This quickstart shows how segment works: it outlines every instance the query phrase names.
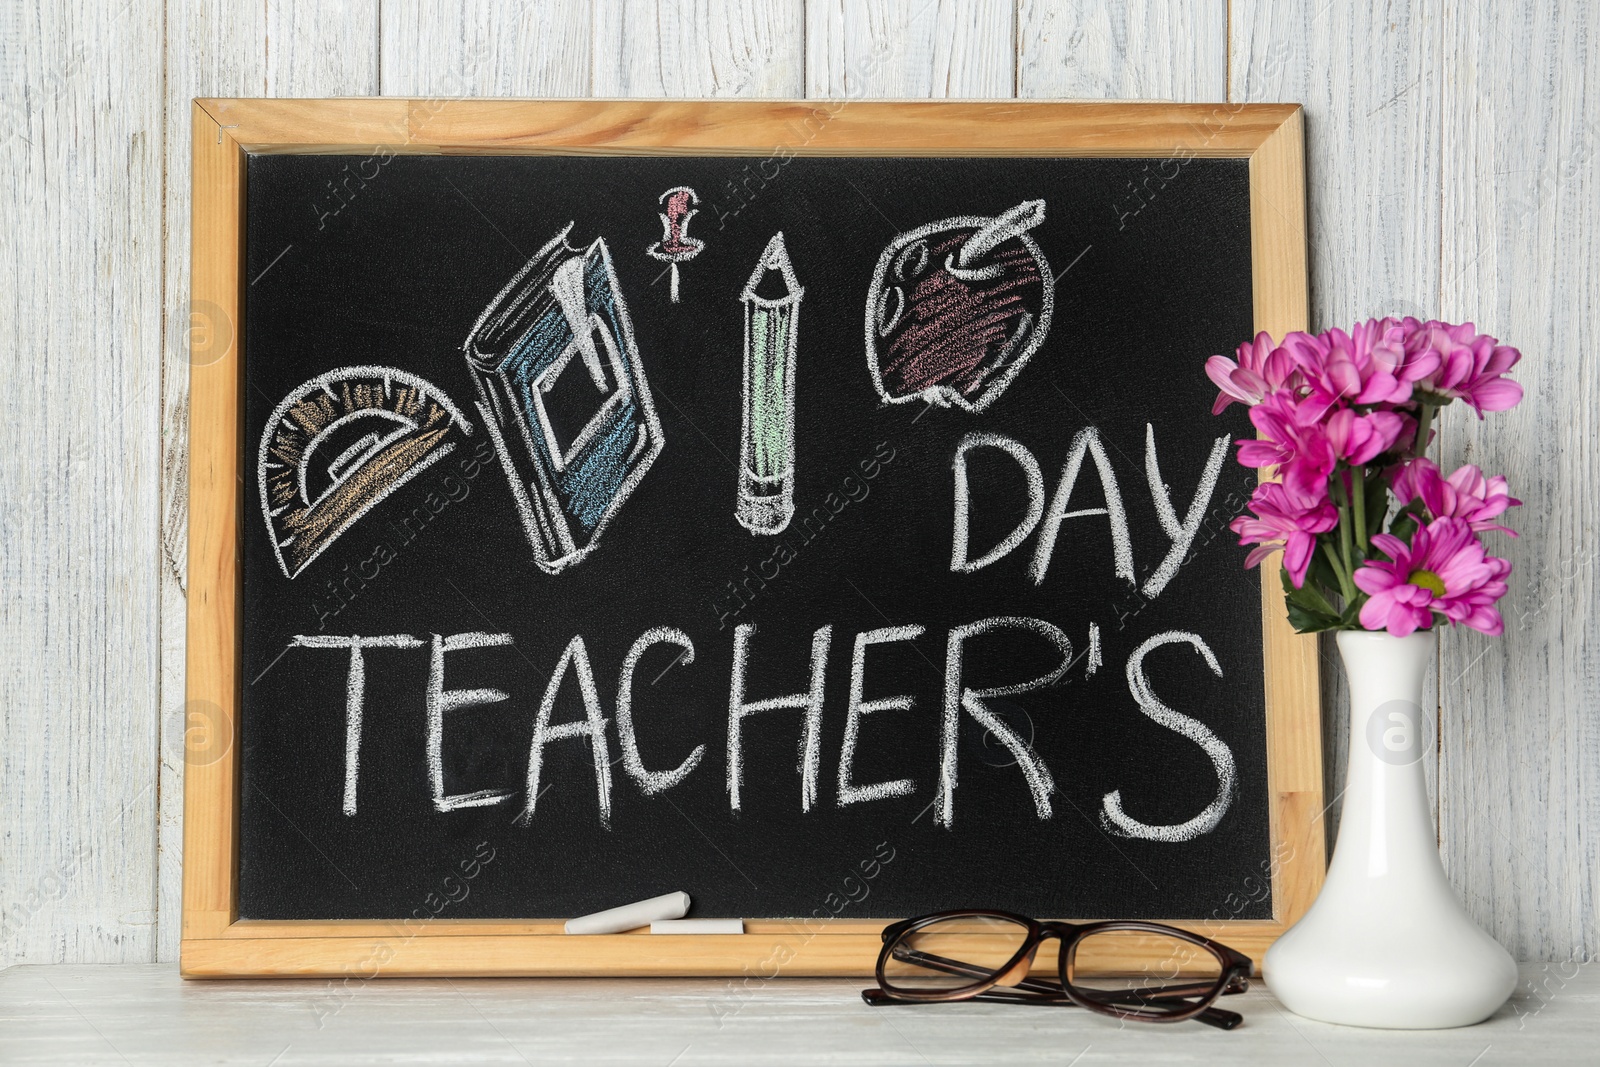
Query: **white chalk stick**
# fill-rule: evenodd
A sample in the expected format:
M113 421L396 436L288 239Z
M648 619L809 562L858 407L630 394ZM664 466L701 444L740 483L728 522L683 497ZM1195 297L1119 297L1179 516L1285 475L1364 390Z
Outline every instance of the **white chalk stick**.
M651 922L651 933L671 935L696 934L744 934L743 921L738 919L716 919L708 918L688 919L679 918Z
M564 928L566 933L573 935L612 934L652 924L659 920L679 919L688 912L691 902L689 894L679 891L568 920Z

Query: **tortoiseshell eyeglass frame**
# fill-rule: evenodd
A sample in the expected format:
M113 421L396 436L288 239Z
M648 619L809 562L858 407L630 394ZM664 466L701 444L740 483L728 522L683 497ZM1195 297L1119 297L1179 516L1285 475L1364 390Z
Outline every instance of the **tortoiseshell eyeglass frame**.
M1005 911L959 908L892 923L882 931L883 946L875 969L880 988L863 991L863 999L872 1006L978 1000L1047 1005L1074 1005L1118 1018L1161 1023L1181 1022L1192 1019L1222 1029L1232 1029L1242 1023L1242 1015L1212 1006L1217 997L1246 992L1253 963L1249 957L1218 942L1165 924L1136 921L1112 921L1089 923L1042 922ZM1181 984L1121 990L1084 989L1072 981L1078 947L1090 935L1114 931L1144 933L1183 941L1211 953L1219 963L1218 977ZM967 963L919 951L907 939L934 924L964 919L1003 921L1023 928L1027 934L1010 958L997 967ZM885 968L892 961L913 963L930 970L973 979L969 985L937 990L907 989L888 978ZM1029 965L1045 940L1059 940L1058 981L1028 976Z

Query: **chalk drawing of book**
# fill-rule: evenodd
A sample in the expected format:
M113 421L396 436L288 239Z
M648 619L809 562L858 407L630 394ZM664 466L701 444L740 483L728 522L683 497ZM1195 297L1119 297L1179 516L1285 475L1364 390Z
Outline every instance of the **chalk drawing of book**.
M571 222L516 275L482 313L463 347L480 395L478 406L505 471L538 567L553 575L580 561L595 548L602 533L661 451L664 439L634 339L631 323L605 241L599 238L583 250L567 243Z

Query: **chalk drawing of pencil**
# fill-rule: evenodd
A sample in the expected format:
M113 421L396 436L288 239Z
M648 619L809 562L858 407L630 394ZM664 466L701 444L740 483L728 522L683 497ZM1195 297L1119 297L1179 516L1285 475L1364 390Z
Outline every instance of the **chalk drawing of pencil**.
M554 575L585 558L663 448L664 438L636 346L631 322L605 241L599 238L582 250L567 243L571 223L539 251L483 311L463 347L480 396L479 408L505 472L539 568Z
M736 519L754 534L771 535L785 530L794 513L795 436L794 432L796 359L800 309L804 291L797 281L781 230L768 243L740 296L744 309L743 413Z

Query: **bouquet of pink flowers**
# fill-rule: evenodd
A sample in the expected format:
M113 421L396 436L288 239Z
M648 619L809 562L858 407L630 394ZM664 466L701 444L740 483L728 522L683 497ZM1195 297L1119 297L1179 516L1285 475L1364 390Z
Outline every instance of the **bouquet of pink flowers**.
M1244 545L1254 545L1245 563L1252 567L1280 549L1289 620L1300 633L1348 629L1384 630L1401 637L1439 622L1459 623L1496 636L1504 630L1496 602L1506 593L1510 562L1488 554L1479 534L1492 530L1516 535L1496 521L1513 504L1503 476L1488 477L1470 463L1447 476L1424 455L1437 411L1460 398L1479 414L1510 409L1522 400L1522 388L1503 375L1520 360L1520 352L1466 325L1381 318L1319 334L1291 333L1276 347L1265 332L1239 346L1236 359L1212 355L1206 373L1221 390L1212 413L1242 401L1262 438L1238 442L1238 459L1247 467L1275 469L1279 479L1259 485L1246 513L1230 523Z

